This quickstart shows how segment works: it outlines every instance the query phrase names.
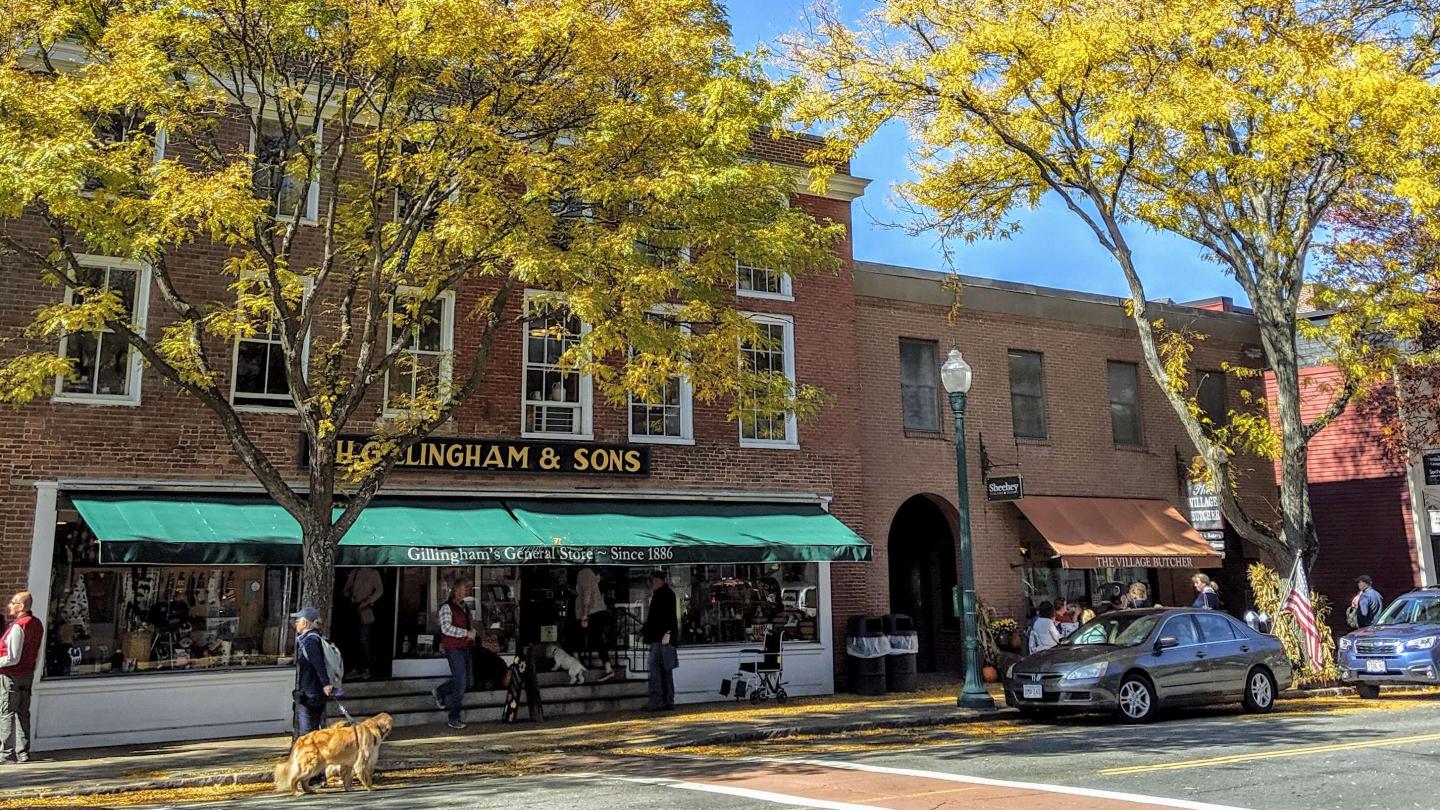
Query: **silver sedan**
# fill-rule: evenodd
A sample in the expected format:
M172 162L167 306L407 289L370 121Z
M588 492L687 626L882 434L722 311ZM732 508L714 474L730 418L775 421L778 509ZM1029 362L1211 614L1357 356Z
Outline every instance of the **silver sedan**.
M1115 711L1123 721L1137 723L1151 721L1161 707L1241 702L1249 712L1270 712L1279 693L1292 685L1293 669L1278 638L1260 633L1224 613L1190 609L1143 609L1108 612L1079 628L1057 646L1026 657L1010 667L1005 676L1006 702L1030 717L1059 712Z

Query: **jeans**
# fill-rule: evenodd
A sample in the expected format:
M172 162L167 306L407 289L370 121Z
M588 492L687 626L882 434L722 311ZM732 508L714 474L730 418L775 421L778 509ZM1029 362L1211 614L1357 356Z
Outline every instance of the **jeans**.
M297 721L297 738L313 731L318 730L324 726L326 706L323 702L313 708L297 701L296 705Z
M649 689L648 708L668 708L674 705L674 686L673 671L675 663L675 652L672 646L656 642L649 645L648 683Z
M445 653L450 669L450 680L439 687L437 691L445 704L449 721L461 722L464 695L468 688L471 668L470 650L463 649L446 649Z
M361 622L357 627L357 636L361 664L359 668L369 675L372 665L372 651L371 642L373 625Z
M24 681L8 676L0 676L0 760L29 755L31 683L28 679ZM14 748L10 747L12 734L14 739Z

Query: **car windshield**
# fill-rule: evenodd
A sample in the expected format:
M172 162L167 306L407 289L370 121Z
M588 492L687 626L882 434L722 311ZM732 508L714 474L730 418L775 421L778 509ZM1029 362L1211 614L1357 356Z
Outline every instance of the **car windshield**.
M1060 643L1075 646L1132 646L1142 643L1161 618L1161 614L1151 613L1114 613L1100 616L1082 626Z
M1381 614L1376 623L1380 625L1421 624L1440 624L1440 598L1403 597L1390 604Z

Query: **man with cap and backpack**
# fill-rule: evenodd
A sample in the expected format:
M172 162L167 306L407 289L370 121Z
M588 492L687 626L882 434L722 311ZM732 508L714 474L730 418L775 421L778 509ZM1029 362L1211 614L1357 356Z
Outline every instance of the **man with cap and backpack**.
M291 614L296 631L296 686L293 693L296 715L296 738L323 727L327 701L336 691L337 685L331 675L329 657L338 658L338 651L330 653L333 646L321 636L318 628L319 614L315 608L305 607Z

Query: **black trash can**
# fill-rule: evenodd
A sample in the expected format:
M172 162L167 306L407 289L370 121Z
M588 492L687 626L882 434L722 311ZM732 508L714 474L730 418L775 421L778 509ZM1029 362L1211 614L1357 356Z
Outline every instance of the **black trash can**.
M901 614L889 614L882 617L883 628L886 634L890 649L885 658L887 688L889 692L914 692L918 690L917 678L918 666L918 638L911 617Z
M865 695L881 695L887 692L887 680L888 636L884 631L884 624L880 617L857 615L849 618L847 622L847 684L850 692Z

